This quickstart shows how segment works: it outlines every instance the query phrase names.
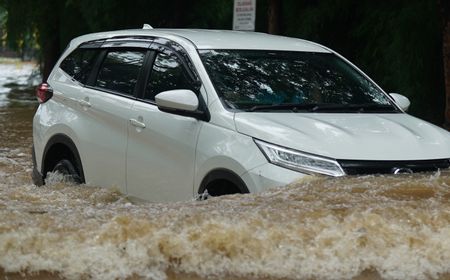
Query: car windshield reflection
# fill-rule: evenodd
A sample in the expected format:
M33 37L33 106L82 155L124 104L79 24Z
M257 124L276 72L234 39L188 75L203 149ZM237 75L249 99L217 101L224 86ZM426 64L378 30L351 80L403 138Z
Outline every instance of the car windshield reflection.
M326 112L330 110L346 112L356 109L362 112L393 112L398 110L383 92L375 85L342 59L332 53L319 53L255 50L201 50L200 55L210 77L221 99L230 109L268 111L287 109L308 109L316 108L316 112ZM263 110L257 108L262 105Z

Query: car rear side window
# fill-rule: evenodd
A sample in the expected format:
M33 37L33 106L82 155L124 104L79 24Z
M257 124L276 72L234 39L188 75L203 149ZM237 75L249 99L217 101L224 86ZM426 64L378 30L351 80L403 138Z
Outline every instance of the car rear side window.
M86 83L95 63L97 57L99 53L99 49L92 49L80 48L77 49L64 59L60 65L60 68L70 76L77 81L83 84Z
M102 88L127 95L133 95L141 67L142 67L146 51L144 50L114 50L108 52L99 70L95 84L96 87Z
M145 92L144 99L153 101L158 93L165 91L177 89L192 89L191 84L183 65L177 56L164 53L158 53L154 62L150 76L148 80Z

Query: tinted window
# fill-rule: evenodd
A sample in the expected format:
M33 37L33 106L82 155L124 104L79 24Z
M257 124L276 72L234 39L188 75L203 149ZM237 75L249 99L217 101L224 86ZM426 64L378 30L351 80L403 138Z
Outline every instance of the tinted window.
M95 49L77 49L68 56L63 61L60 65L60 68L73 78L81 83L85 84L96 60L99 50Z
M164 53L158 53L151 71L148 81L146 89L144 98L148 100L154 100L155 95L161 92L169 90L178 89L192 89L189 79L185 70L183 66L177 56L173 55L169 55Z
M98 87L129 95L133 95L135 86L138 78L139 72L143 64L145 54L145 50L121 51L110 51L105 58L99 71L95 85L97 87Z
M334 54L324 53L268 51L258 50L253 51L247 50L201 50L200 54L207 71L222 101L230 107L237 109L248 109L256 106L292 104L305 105L323 104L328 105L337 105L329 108L358 108L360 104L375 108L379 107L389 111L395 110L388 98L370 81L348 64Z

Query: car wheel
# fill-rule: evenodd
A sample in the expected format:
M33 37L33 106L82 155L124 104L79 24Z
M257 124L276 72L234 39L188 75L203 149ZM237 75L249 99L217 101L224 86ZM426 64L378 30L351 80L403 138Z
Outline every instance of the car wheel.
M64 159L62 159L56 163L53 169L53 172L57 172L63 175L64 177L64 181L76 184L81 184L82 181L78 172L70 160Z

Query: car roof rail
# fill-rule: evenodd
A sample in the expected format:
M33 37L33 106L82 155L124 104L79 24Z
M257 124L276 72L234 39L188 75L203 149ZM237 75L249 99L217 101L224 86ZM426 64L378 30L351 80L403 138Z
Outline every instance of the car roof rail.
M153 29L153 27L151 25L144 23L142 29Z

